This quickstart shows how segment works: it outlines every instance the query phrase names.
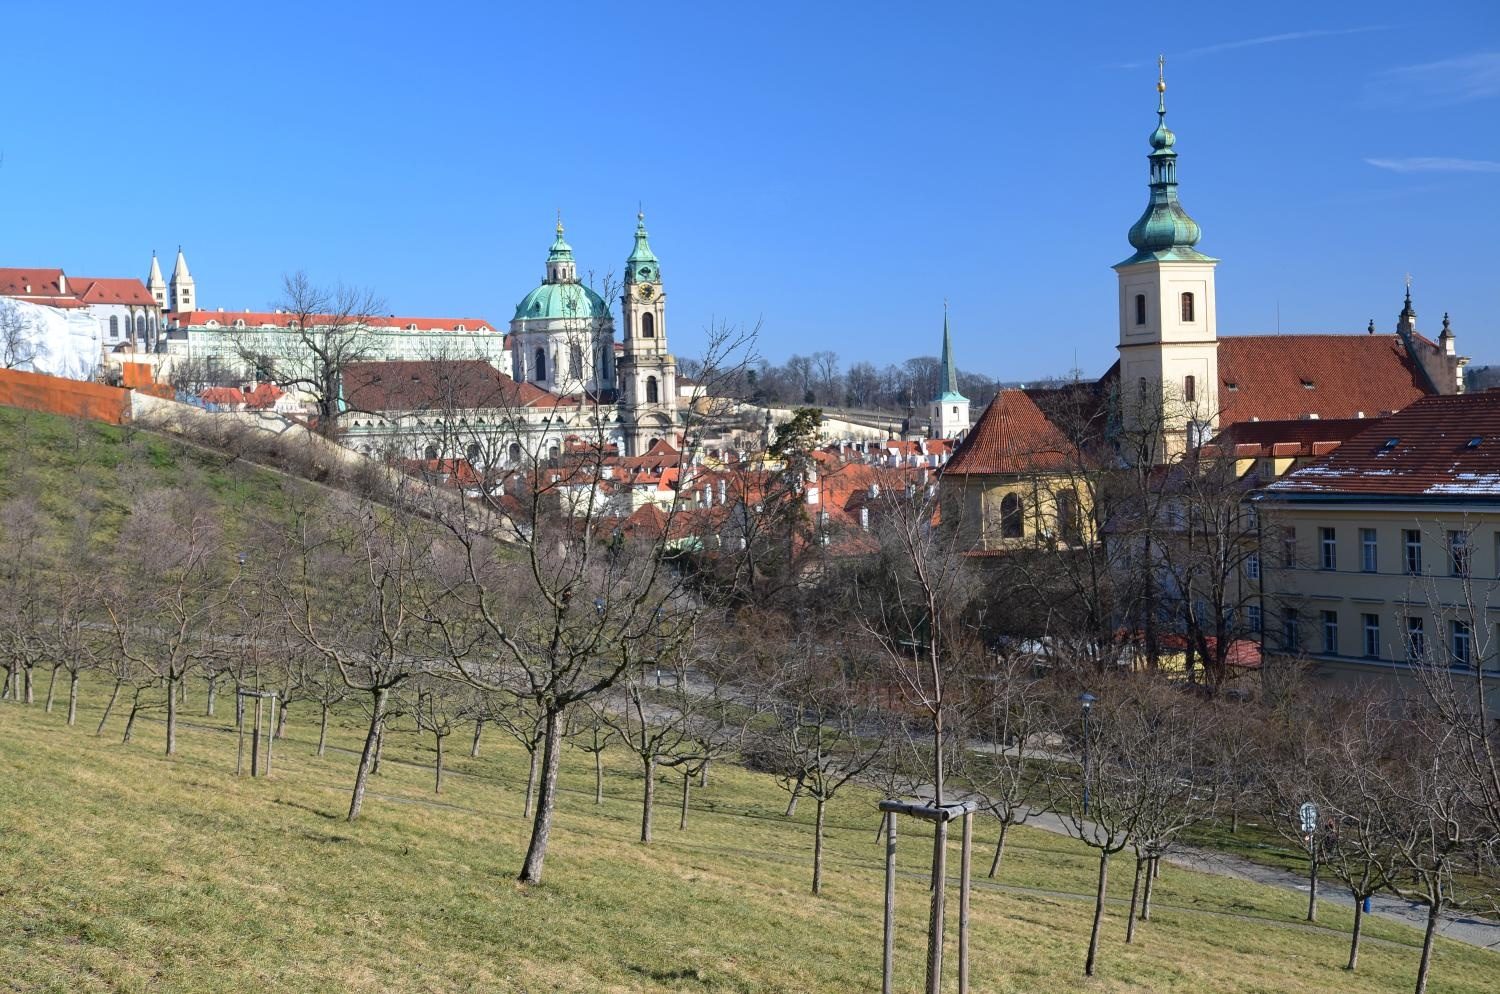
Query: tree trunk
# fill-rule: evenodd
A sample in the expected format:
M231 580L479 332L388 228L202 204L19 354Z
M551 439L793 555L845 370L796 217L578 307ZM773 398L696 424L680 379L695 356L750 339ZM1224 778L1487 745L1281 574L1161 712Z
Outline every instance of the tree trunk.
M0 700L9 699L12 695L12 685L15 668L13 663L7 665L4 682L0 687Z
M1311 922L1316 922L1318 887L1318 861L1315 853L1310 860L1309 899L1306 921Z
M708 788L709 768L711 760L705 760L699 772L699 788Z
M277 720L273 738L284 740L287 720L288 705L283 701L277 711Z
M205 712L206 717L211 717L215 716L217 689L217 683L219 678L217 674L208 676L207 681Z
M789 818L794 816L802 787L800 780L792 789L788 805L785 812L785 817Z
M117 701L123 682L117 679L98 726L96 730L96 737L101 735L110 716L113 708ZM76 684L76 675L74 683Z
M1237 834L1240 821L1240 813L1238 805L1236 804L1231 806L1231 835Z
M938 994L941 982L943 956L946 876L946 843L947 827L945 822L935 822L934 827L934 849L931 880L931 901L928 939L929 943L927 966L927 991L931 994Z
M321 712L319 736L317 746L316 755L320 757L324 756L325 752L330 708L328 704L325 703L321 705Z
M49 679L45 704L45 713L52 713L55 697L55 688L60 664L55 664L52 669Z
M542 773L531 837L519 880L524 883L537 884L541 882L556 804L557 784L563 729L561 712L549 710L545 719L542 746Z
M1355 901L1355 913L1351 937L1350 951L1346 970L1354 972L1357 968L1363 917L1363 899L1356 894Z
M435 794L441 794L443 775L443 744L445 735L435 733L436 745L435 770Z
M133 733L133 725L140 709L140 700L142 691L137 687L134 694L131 707L124 730L122 738L122 744L131 742Z
M1135 869L1131 897L1129 913L1127 917L1127 932L1125 942L1129 944L1133 943L1135 928L1138 895L1141 891L1143 862L1147 862L1141 857L1137 856L1135 863Z
M595 804L598 805L602 804L603 798L603 778L602 751L594 751L594 757L596 786L595 797Z
M1431 956L1435 934L1440 915L1440 905L1435 902L1429 905L1429 909L1415 986L1415 994L1425 994L1431 962Z
M166 729L166 755L170 756L175 753L175 742L178 705L178 693L177 695L179 677L169 675L168 680L167 718Z
M77 711L79 676L76 671L70 671L69 684L69 702L67 724L71 727L76 723Z
M383 688L373 692L374 699L370 724L360 758L347 821L354 822L360 813L369 777L375 762L379 747L388 691Z
M1147 867L1145 878L1140 915L1140 921L1146 922L1150 921L1151 906L1155 876L1154 865L1160 857L1151 857Z
M1107 851L1101 850L1094 915L1085 967L1086 976L1094 976L1102 921L1105 905L1109 861L1110 855Z
M538 762L539 757L535 747L537 743L533 743L533 747L530 754L528 778L523 811L523 818L529 818L533 816L533 806L537 780Z
M642 843L649 844L651 840L652 817L654 800L655 776L655 761L654 756L643 761L645 775L644 782L643 806L640 839Z
M484 724L484 718L476 719L470 754L470 758L478 758L480 754L480 749L481 735Z
M383 750L383 740L384 724L383 719L376 730L374 749L374 753L370 773L377 776L380 773Z
M23 664L24 694L24 703L31 706L34 702L34 669L32 665L28 664Z
M685 830L687 826L687 822L689 798L691 786L691 771L684 771L683 776L679 830Z
M1003 858L1003 853L1009 826L1009 821L1002 821L995 851L988 874L988 878L994 878Z
M819 796L816 803L814 858L812 889L814 895L821 895L823 863L824 819L826 801L823 797Z

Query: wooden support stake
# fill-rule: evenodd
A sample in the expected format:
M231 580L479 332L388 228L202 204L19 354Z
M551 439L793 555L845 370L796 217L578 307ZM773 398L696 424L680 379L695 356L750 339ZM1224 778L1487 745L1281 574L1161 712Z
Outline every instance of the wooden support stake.
M966 811L963 816L961 863L961 881L959 913L958 962L958 994L968 994L968 967L970 912L970 887L973 813Z
M896 848L896 813L888 810L885 814L886 850L885 875L885 896L883 972L882 994L891 994L893 977L895 870Z

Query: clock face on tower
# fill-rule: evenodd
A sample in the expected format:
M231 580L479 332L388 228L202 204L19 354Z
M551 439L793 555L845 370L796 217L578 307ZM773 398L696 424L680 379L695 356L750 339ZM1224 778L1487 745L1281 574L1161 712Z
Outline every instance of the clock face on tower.
M655 290L651 285L647 284L639 287L637 293L640 299L645 300L649 300L654 296Z

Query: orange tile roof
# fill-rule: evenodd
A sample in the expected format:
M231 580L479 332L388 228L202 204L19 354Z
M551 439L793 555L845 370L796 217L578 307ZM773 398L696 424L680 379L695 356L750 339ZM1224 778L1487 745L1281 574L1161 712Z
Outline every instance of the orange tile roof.
M970 430L942 470L943 474L1009 474L1062 467L1069 449L1067 441L1031 398L1021 390L1008 389L997 394L978 421Z
M140 279L128 278L110 278L68 277L69 290L84 304L122 304L155 308L157 303Z
M1314 413L1322 420L1368 418L1395 411L1428 394L1424 374L1395 335L1298 334L1220 337L1218 350L1220 427L1256 419L1263 421L1291 421Z
M350 408L363 411L405 411L474 409L549 406L552 395L528 383L517 383L482 359L442 361L396 361L351 363L344 374L344 397Z
M1394 415L1371 422L1368 429L1345 442L1329 456L1295 471L1265 489L1266 496L1321 495L1348 495L1500 500L1500 390L1479 393L1422 398Z

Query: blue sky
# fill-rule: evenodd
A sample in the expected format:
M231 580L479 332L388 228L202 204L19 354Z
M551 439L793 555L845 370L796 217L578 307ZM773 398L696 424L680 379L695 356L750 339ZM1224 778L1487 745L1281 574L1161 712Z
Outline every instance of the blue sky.
M0 70L0 265L62 265L74 274L145 276L152 248L167 258L183 243L205 307L266 307L287 270L374 288L395 312L477 315L502 324L539 277L559 207L583 272L620 272L641 201L667 278L673 350L693 355L711 322L762 323L761 352L771 359L824 348L880 363L938 350L944 297L949 299L960 365L1011 380L1109 366L1116 339L1114 264L1130 254L1125 232L1144 207L1157 52L1168 55L1168 121L1177 133L1182 200L1205 231L1199 248L1219 258L1220 333L1275 331L1326 331L1393 328L1404 274L1411 271L1421 328L1435 333L1444 309L1475 362L1500 359L1500 15L1494 3L1138 4L462 4L431 0L422 4L24 4L4 12L9 48Z

